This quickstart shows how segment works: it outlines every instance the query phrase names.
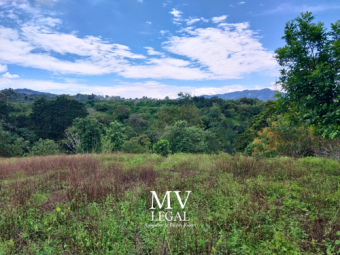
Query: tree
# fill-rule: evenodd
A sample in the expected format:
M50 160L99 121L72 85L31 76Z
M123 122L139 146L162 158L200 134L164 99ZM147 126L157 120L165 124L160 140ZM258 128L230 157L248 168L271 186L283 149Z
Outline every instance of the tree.
M257 136L257 132L264 128L268 126L268 122L267 119L271 117L274 119L275 107L276 106L275 102L271 101L267 101L265 104L265 110L253 118L250 128L249 128L243 133L239 134L236 140L235 139L234 147L239 151L244 151L250 143L254 142L253 141Z
M53 141L48 139L44 140L40 138L37 142L35 142L30 151L28 154L29 155L55 155L60 153L60 150L58 144Z
M79 118L85 118L88 114L84 104L73 99L71 99L64 95L63 95L54 100L46 100L44 97L34 102L32 109L33 111L31 115L31 118L35 126L35 130L38 137L45 139L58 140L64 138L64 132L67 128L71 126L74 119Z
M27 150L29 145L29 141L25 141L23 138L19 138L19 137L12 134L8 131L5 131L3 128L4 124L3 121L0 121L0 157L7 157L22 156L25 150L26 152Z
M111 122L109 127L107 128L106 129L106 134L103 138L103 150L104 152L108 152L119 151L123 149L123 144L127 137L124 133L125 127L124 129L123 124L122 124L117 121L113 121L115 122Z
M138 135L142 132L145 127L147 127L148 121L143 118L141 114L133 114L129 116L128 123L132 126L134 130L136 135Z
M114 117L121 122L123 122L126 118L127 120L131 111L131 108L129 106L125 105L118 105L115 111L114 112Z
M258 132L258 138L255 138L252 148L252 155L269 157L282 156L299 157L308 156L312 155L313 149L317 144L316 138L312 135L311 128L307 126L303 125L294 125L288 120L286 116L278 116L276 121L268 120L269 126Z
M281 70L281 76L278 82L287 93L279 102L281 111L286 111L290 107L293 113L295 111L301 112L301 120L306 122L308 126L313 125L317 134L322 134L323 137L334 137L340 135L340 88L339 84L340 80L340 20L331 25L331 30L327 31L323 23L313 23L314 17L309 11L291 21L286 23L283 39L287 42L285 46L276 50L276 58L279 64L283 67Z
M129 140L124 142L124 151L130 153L145 153L149 151L149 148L151 144L150 140L146 135L142 135L138 137L134 137Z
M169 126L165 128L164 134L162 135L161 139L170 141L170 150L174 153L182 152L185 153L211 153L217 151L218 147L219 147L215 135L208 130L204 130L198 127L190 127L186 121L177 121L173 126Z
M174 125L177 121L181 120L185 120L190 126L203 126L202 116L201 118L200 113L200 112L198 108L193 104L189 105L190 104L185 104L180 107L178 106L172 107L168 109L163 109L158 112L156 116L161 120L161 126Z
M99 152L101 151L102 143L101 139L102 131L100 124L89 117L85 118L76 118L73 123L73 127L69 130L73 135L73 137L79 137L79 142L77 144L76 152L88 153Z
M158 154L164 157L166 157L171 153L170 148L170 144L168 140L159 140L158 142L153 145L153 151Z

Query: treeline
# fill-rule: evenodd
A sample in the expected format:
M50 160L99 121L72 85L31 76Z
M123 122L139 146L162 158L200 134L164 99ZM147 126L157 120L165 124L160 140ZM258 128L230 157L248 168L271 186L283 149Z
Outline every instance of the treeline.
M174 153L178 152L199 153L214 153L220 151L233 152L235 148L241 147L237 138L251 127L254 117L265 111L271 105L270 101L266 103L256 99L243 98L236 100L225 100L215 97L209 99L202 97L192 97L188 94L179 93L180 99L176 100L167 99L161 100L141 100L137 102L129 101L124 102L87 100L85 104L68 95L62 95L51 101L43 97L31 104L25 103L18 103L10 99L16 97L15 92L8 90L0 92L0 115L1 119L0 132L0 156L5 157L29 155L38 155L62 153L81 153L122 151L134 153L142 153L150 151L153 145L162 139L170 141L170 150Z

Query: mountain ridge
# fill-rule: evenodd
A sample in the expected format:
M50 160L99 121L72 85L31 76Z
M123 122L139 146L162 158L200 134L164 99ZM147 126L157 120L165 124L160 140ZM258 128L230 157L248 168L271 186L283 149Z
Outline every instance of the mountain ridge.
M206 98L218 97L223 99L226 100L234 100L239 99L243 97L252 98L256 98L263 101L273 100L277 100L274 96L279 92L266 88L265 89L257 90L247 90L231 92L222 94L206 95L200 95ZM50 93L37 91L25 88L19 89L14 89L14 91L21 94L25 94L29 95L33 94L38 95L59 96L56 94ZM279 93L286 94L282 92L281 92Z
M201 95L207 98L218 97L227 100L234 100L239 99L243 97L252 98L256 98L263 101L273 100L277 100L274 96L280 91L276 91L266 88L265 89L257 90L247 90L231 92L222 94L208 95ZM281 92L280 93L284 95L286 93Z

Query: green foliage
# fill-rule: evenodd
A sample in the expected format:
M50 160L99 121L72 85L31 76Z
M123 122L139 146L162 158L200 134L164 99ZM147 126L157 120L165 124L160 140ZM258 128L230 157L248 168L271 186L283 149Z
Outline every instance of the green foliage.
M143 118L142 114L133 114L129 116L128 123L132 127L135 132L136 135L138 135L142 133L144 131L148 124L148 121Z
M287 94L281 99L280 106L282 112L286 112L290 109L291 112L301 112L300 121L306 121L308 126L314 125L317 134L322 134L323 137L331 137L340 136L340 87L338 86L340 79L340 59L339 55L340 35L340 21L332 24L329 32L322 22L313 23L314 17L309 11L291 21L286 23L283 38L287 45L276 50L276 58L278 62L282 67L281 72L281 76L278 83L286 90Z
M40 138L37 142L34 143L31 149L27 155L29 156L38 155L55 155L60 153L60 149L57 143L56 143L52 140L46 139L44 140Z
M35 130L38 137L45 139L58 140L64 138L64 132L67 128L71 126L74 119L77 118L84 118L88 114L86 110L85 105L73 99L71 99L64 95L63 95L54 100L47 101L44 97L34 102L31 117L33 122L35 126Z
M80 141L79 142L76 146L76 151L82 153L87 153L100 152L102 147L102 143L101 139L102 133L102 129L99 124L99 123L95 121L89 117L83 119L81 118L76 118L73 123L73 126L70 131L75 136L79 137Z
M203 126L202 118L200 114L199 109L193 104L183 104L185 105L168 108L166 108L161 110L157 113L157 117L159 118L161 122L161 126L163 127L167 125L173 125L178 121L183 120L187 122L189 126Z
M107 152L120 151L123 149L124 142L127 138L124 132L125 129L122 124L117 121L113 121L115 122L111 122L109 127L105 129L105 134L102 139L103 141L103 152Z
M129 141L125 141L124 144L124 151L130 153L147 153L151 144L151 142L149 138L145 135L142 135L138 137L132 137Z
M275 112L275 108L276 104L272 101L269 101L265 103L265 105L266 109L262 112L254 117L251 124L250 128L245 131L245 132L240 134L237 138L234 144L234 145L237 150L238 151L243 152L247 147L257 136L257 132L268 126L268 122L267 119L271 117L274 121L275 116L273 116Z
M15 139L21 137L33 144L40 138L53 140L64 145L67 150L78 153L96 151L122 150L122 147L114 149L110 139L106 139L106 129L110 129L110 123L116 120L123 124L125 140L145 135L149 138L152 144L156 143L162 136L168 126L174 126L176 122L184 120L189 127L203 128L212 138L208 144L194 137L201 136L201 131L194 130L194 135L190 137L192 150L183 147L180 151L193 151L207 153L234 147L235 139L248 129L254 116L265 109L264 103L256 99L242 98L238 100L226 100L216 97L209 98L199 97L193 97L186 93L182 93L182 98L175 100L168 99L162 100L151 100L145 97L137 100L125 100L118 97L105 97L93 95L84 95L78 94L74 97L64 95L60 97L49 97L49 94L41 95L39 100L35 97L25 103L15 103L20 101L20 96L17 92L12 96L6 92L0 99L8 108L1 108L3 118L10 129L11 134ZM102 148L100 143L90 150L81 147L81 139L79 131L71 126L75 117L89 115L92 122L97 122L103 134L101 140ZM125 142L130 148L137 147L135 139L131 139L131 143ZM87 109L77 100L86 103ZM146 151L146 148L139 147L139 151ZM79 111L74 111L75 106L79 107ZM46 100L50 99L57 98L54 100Z
M271 157L280 156L288 156L296 158L298 157L311 156L314 148L318 145L315 137L312 134L311 128L307 126L303 125L294 125L288 121L287 116L282 115L278 116L276 121L269 120L269 126L258 132L258 138L255 138L252 149L253 151L252 155L259 156Z
M129 115L131 111L131 108L129 106L125 105L118 105L116 109L115 110L113 115L115 119L121 122L125 121L124 120L129 118Z
M164 132L161 138L162 139L170 141L170 150L174 153L184 152L187 153L208 153L217 152L219 145L216 138L214 134L208 130L204 130L198 127L190 127L186 121L179 121L174 124L176 125L166 127Z
M259 159L244 156L178 154L162 157L152 154L135 155L118 153L111 155L64 155L0 161L1 206L7 210L0 210L0 254L201 254L339 254L340 220L338 216L340 195L338 189L340 182L339 170L340 166L338 162L325 159L308 157L296 161L289 158ZM185 210L187 222L152 221L151 190L156 190L161 203L166 191L181 190L181 197L184 202L186 190L192 191L183 210L172 192L171 201L172 213L180 212L182 216ZM154 213L156 220L160 210L156 209ZM28 170L22 175L22 165ZM182 224L175 228L169 224Z
M4 131L4 125L2 121L0 121L0 157L7 157L22 156L26 150L27 150L29 145L29 141L25 141L24 139L12 134L8 131Z
M170 144L168 140L159 140L158 142L153 145L153 152L158 154L164 157L168 157L168 156L171 152L170 148Z

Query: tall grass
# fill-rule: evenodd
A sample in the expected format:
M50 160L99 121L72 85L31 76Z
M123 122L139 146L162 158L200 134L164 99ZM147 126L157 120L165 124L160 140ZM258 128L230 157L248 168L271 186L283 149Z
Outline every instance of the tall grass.
M275 254L326 254L336 254L340 248L340 221L339 217L340 199L340 163L326 159L310 158L295 160L288 158L262 159L240 156L232 157L224 154L216 155L198 155L178 154L163 158L156 155L115 154L34 157L25 159L5 160L0 162L1 197L0 204L0 254ZM197 227L150 227L145 224L155 224L151 220L151 190L163 195L168 191L192 191L185 208L191 223ZM184 212L177 204L173 204L174 211Z

